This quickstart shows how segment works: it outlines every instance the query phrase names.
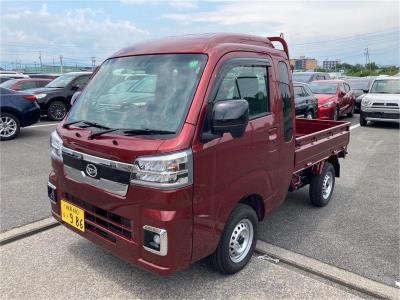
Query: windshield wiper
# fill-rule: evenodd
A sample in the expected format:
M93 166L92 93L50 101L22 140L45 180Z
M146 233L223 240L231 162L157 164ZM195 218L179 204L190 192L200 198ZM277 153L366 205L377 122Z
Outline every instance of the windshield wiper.
M124 134L129 135L156 135L161 134L159 135L166 134L174 134L177 132L164 130L150 129L145 128L143 129L137 129L121 130Z
M95 122L93 122L82 120L78 120L80 121L76 121L68 122L63 124L63 128L67 128L71 125L81 123L86 124L83 126L78 126L81 128L95 127L97 128L104 129L108 130L112 128L108 127L107 127Z

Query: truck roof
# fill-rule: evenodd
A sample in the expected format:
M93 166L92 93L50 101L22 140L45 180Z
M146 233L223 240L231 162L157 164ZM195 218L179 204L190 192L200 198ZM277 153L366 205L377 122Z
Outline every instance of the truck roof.
M162 39L152 40L148 41L128 47L114 53L111 57L117 57L144 54L178 53L208 53L212 50L218 48L224 48L224 52L230 48L233 50L237 50L245 48L249 46L262 48L275 49L269 38L242 34L210 33L203 34L188 35L177 37L170 37Z

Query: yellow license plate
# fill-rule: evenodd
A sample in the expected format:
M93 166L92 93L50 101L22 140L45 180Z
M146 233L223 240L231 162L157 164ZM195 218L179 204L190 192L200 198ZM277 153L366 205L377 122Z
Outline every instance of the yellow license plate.
M70 225L83 232L85 231L85 225L84 210L81 209L69 203L64 200L61 200L61 213L62 221Z

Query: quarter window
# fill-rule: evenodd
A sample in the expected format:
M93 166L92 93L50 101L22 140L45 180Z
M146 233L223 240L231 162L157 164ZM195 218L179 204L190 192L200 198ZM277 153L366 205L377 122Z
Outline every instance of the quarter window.
M284 136L285 142L291 141L293 133L292 116L292 106L290 90L289 81L289 75L287 65L283 62L278 62L279 76L279 82L282 102L283 114Z
M269 109L269 103L267 85L268 87L267 67L263 66L236 66L229 70L224 77L219 87L214 101L241 99L247 100L249 104L249 116L252 117L267 113Z

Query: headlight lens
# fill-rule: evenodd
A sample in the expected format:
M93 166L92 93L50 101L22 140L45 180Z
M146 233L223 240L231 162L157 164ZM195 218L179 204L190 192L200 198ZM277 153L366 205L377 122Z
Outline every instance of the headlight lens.
M35 95L37 99L41 99L46 97L48 95L44 93L40 93L40 94Z
M190 149L184 151L166 155L158 156L140 157L136 159L133 166L131 183L144 186L163 189L172 189L179 188L193 184L193 172L192 151Z
M57 131L53 131L51 134L50 138L51 156L53 158L57 160L62 161L62 152L63 142Z
M328 108L326 107L331 107L334 103L334 101L329 101L331 102L327 102L319 106L321 107Z
M361 104L362 106L367 107L371 106L372 104L372 100L363 98Z
M361 101L366 95L367 94L362 94L358 96L356 100Z

